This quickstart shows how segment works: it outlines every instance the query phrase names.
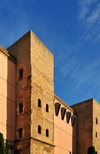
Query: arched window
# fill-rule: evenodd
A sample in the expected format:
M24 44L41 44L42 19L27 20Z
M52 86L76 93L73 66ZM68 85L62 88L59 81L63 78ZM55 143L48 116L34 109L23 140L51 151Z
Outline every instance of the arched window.
M97 117L95 118L96 124L98 124L98 118Z
M49 131L50 130L46 129L46 137L49 137Z
M38 129L38 133L41 134L41 126L39 124Z
M95 137L97 137L97 131L95 134Z
M38 99L38 107L42 108L41 107L41 101L42 100Z
M46 112L49 112L49 106L50 105L46 104Z

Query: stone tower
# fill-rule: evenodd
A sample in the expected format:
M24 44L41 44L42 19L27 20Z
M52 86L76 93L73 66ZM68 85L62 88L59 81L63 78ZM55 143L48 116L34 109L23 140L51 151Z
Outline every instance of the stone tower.
M22 37L16 42L7 49L11 55L15 57L17 62L16 63L16 138L15 143L16 153L27 154L48 154L46 153L53 154L54 152L54 108L53 104L54 92L54 83L53 79L54 79L53 75L54 71L54 62L53 55L37 37L32 31L30 31Z
M89 100L76 104L71 106L77 114L77 154L82 154L87 153L87 151L88 147L92 145L95 146L95 149L98 154L100 153L100 105L97 101L93 99L89 99Z

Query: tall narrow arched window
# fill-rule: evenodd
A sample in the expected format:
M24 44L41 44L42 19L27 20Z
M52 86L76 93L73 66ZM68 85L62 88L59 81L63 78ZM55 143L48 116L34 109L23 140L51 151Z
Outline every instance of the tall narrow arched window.
M96 124L98 124L98 118L97 117L95 118Z
M95 134L95 137L97 137L97 131Z
M41 134L41 126L39 124L38 129L38 133Z
M50 130L46 129L46 137L49 137L49 131Z
M38 107L42 108L41 107L41 101L42 100L38 99Z
M49 106L50 105L46 104L46 112L49 112Z

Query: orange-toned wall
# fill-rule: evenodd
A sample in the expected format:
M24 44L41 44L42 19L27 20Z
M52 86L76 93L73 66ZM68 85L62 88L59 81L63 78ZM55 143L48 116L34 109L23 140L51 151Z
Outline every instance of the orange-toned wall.
M70 111L72 116L73 114L73 110L68 107L66 106L68 105L66 105L56 98L55 97L55 102L53 103L59 102L61 104L58 116L57 117L54 112L54 142L55 147L54 150L54 154L67 154L71 152L71 154L74 154L72 153L76 154L76 121L74 124L74 128L72 125L71 118L70 116L70 120L68 124L66 121L66 114L65 114L64 120L61 119L61 108L64 107L66 108L66 112L67 114L67 111Z
M15 64L9 57L9 55L5 54L1 49L0 51L0 132L3 133L4 137L4 139L11 140L9 141L14 141L15 137Z

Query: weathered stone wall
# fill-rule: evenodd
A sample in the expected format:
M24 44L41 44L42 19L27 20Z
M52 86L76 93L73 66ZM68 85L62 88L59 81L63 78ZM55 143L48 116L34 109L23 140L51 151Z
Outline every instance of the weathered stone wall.
M31 140L31 146L32 144L31 149L31 154L54 154L54 147L53 146L42 142L34 139Z
M97 101L93 99L93 145L94 145L96 150L98 154L100 153L100 105Z
M32 122L31 127L31 137L32 137L39 140L38 141L37 143L33 138L33 141L31 143L31 154L33 153L37 154L41 153L46 154L46 153L53 154L54 135L54 108L53 104L54 94L54 90L53 79L54 79L53 75L54 71L53 61L53 55L35 35L32 31L31 33L31 62L32 78L32 82L31 101L31 106L32 110L31 119ZM41 101L41 107L38 107L38 99L42 100ZM38 133L38 126L41 126L41 134ZM46 129L50 130L49 131L49 135L47 138L46 133ZM46 112L46 104L48 104L48 112ZM36 151L34 151L35 149L39 149L40 152Z
M40 149L41 153L49 153L53 154L54 142L54 110L53 106L54 92L53 78L54 80L53 73L53 56L50 52L43 44L35 35L34 33L30 31L26 35L21 38L10 47L8 49L9 53L14 56L17 60L16 67L16 75L17 73L16 80L16 140L18 140L18 129L22 128L23 132L21 140L16 142L16 149L21 149L21 153L24 153L24 149L26 149L25 153L26 152L31 153L31 154L36 153L35 149ZM23 113L18 114L19 110L19 107L18 107L20 103L23 103ZM23 77L20 81L19 79L19 70L22 69L24 73L23 72ZM42 100L41 101L41 107L42 108L38 107L38 99ZM38 126L41 126L41 134L38 133ZM31 143L31 152L29 151L29 147ZM48 130L48 136L46 136L46 130ZM48 107L48 111L46 111L46 104Z
M93 99L91 99L86 101L85 101L71 106L77 114L77 154L86 154L87 152L88 147L91 145L92 145L92 140L93 124Z
M16 143L16 149L21 149L21 153L29 153L30 141L29 143L30 131L31 113L31 73L30 56L30 32L29 32L8 48L9 53L15 57L17 61L16 64ZM19 104L22 103L23 105L23 112L21 113L19 113ZM19 129L22 128L22 136L20 139L18 136L18 129ZM23 75L22 79L19 79L19 70L23 70Z

